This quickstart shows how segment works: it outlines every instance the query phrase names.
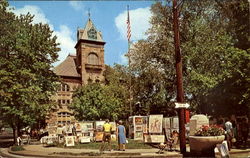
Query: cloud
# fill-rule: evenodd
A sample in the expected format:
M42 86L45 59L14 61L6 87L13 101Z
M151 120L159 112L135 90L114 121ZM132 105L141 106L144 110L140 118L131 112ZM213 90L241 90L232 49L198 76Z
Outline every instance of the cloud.
M71 1L69 2L70 6L74 7L72 8L75 9L77 11L82 10L84 7L80 1Z
M148 8L139 8L134 10L130 10L129 12L130 16L131 34L131 39L132 41L137 40L144 39L148 36L145 35L145 33L150 26L150 25L149 21L151 16L150 7L146 7ZM127 38L127 23L126 25L127 17L127 11L125 11L121 13L115 18L115 24L120 34L122 39L126 40Z
M35 15L33 19L33 23L32 21L33 24L38 23L49 24L50 28L53 29L53 25L51 25L49 20L45 17L45 15L42 10L38 7L33 5L26 5L22 8L14 8L16 9L12 11L17 15L26 14L29 12L31 15Z
M63 61L68 55L70 52L70 54L74 54L75 56L75 50L74 45L75 47L75 42L72 38L72 31L65 25L60 25L60 30L58 31L54 31L54 34L52 35L56 35L58 37L57 42L60 43L61 52L60 50L58 59L59 61L54 64L57 65Z
M54 27L46 17L42 10L39 7L31 5L26 5L22 8L16 8L13 12L17 15L23 14L27 14L29 11L31 15L35 15L33 19L34 19L33 24L38 23L48 24L53 32L54 30L53 35L55 35L59 38L57 38L57 42L61 44L58 46L62 49L60 50L62 51L58 52L59 57L58 58L59 61L53 64L55 66L62 62L68 55L69 53L74 54L75 54L75 48L74 50L75 43L72 37L72 31L65 25L60 25L59 30L55 30Z

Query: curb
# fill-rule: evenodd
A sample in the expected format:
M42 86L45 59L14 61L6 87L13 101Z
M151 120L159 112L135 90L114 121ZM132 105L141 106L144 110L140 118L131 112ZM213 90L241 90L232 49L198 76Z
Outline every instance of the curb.
M63 158L172 158L180 157L182 158L183 156L182 154L166 155L143 155L140 153L127 153L127 155L121 154L123 155L118 155L120 154L118 153L112 153L114 154L119 154L117 155L113 155L115 156L109 155L105 155L105 152L103 155L99 156L95 155L91 156L87 155L86 156L82 155L70 156L71 155L47 155L28 153L20 153L13 151L11 151L11 147L9 148L8 149L8 153L21 156L41 157L58 158L62 158L62 157L63 156ZM9 155L4 154L8 157ZM88 154L87 152L86 154ZM91 154L90 152L89 154Z
M250 149L245 149L247 150L234 151L229 151L229 154L233 154L232 155L234 154L243 153L248 153L249 152L250 154Z

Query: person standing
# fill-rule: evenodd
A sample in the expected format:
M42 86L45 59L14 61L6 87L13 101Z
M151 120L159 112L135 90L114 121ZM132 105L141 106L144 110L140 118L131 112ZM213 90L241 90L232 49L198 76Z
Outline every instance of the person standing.
M119 149L117 150L124 151L125 151L126 137L126 132L125 128L122 124L122 123L121 119L119 122L118 120L118 125L116 130L116 134L118 139L118 145Z
M229 120L227 117L225 124L226 134L226 138L228 145L229 152L232 146L232 142L231 141L234 136L233 128L232 124Z
M242 124L242 130L241 128L242 132L242 135L244 147L246 147L247 143L248 136L249 132L249 125L246 118L243 118L242 121L243 121Z
M108 119L106 119L104 124L103 126L103 130L104 132L103 137L102 144L100 148L100 152L103 152L105 148L105 142L108 142L109 150L110 151L112 150L111 145L111 132L112 128L111 124L110 124Z

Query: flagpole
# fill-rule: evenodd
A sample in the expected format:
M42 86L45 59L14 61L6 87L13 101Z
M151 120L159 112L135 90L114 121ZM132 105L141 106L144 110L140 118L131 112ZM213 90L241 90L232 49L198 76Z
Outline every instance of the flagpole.
M132 116L132 86L130 85L132 85L131 81L132 83L131 78L131 65L130 50L130 41L131 33L130 26L129 11L129 5L127 5L127 15L128 13L127 22L127 30L128 46L128 58L129 74L129 102L130 112L130 116Z

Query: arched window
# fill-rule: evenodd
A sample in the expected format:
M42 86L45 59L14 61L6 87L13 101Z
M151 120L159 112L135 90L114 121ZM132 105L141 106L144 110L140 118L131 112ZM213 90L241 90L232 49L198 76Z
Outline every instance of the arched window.
M68 84L62 83L61 86L61 91L70 91L70 86Z
M90 53L88 56L88 64L95 65L99 65L98 56L94 53Z

